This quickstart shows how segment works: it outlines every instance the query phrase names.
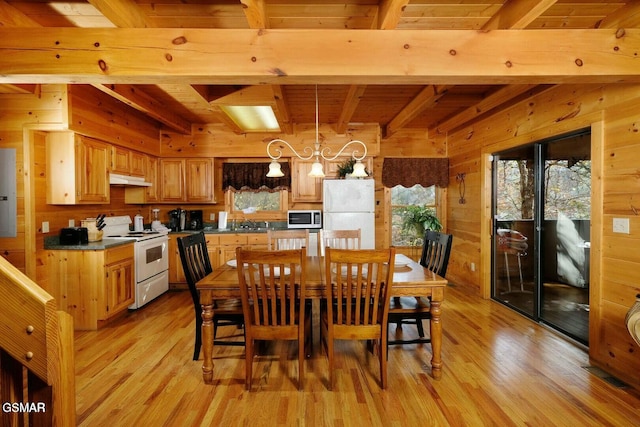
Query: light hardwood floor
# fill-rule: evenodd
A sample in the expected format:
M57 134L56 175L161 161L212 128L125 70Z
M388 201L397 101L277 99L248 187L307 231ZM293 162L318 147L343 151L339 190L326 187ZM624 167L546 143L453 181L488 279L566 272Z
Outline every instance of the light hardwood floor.
M137 312L133 312L102 330L76 333L76 379L78 424L85 426L338 426L640 426L640 392L616 387L585 369L590 362L584 350L494 302L483 300L459 287L449 287L443 307L443 380L435 381L430 375L430 345L397 346L390 349L388 370L389 384L386 391L380 390L378 365L374 355L366 352L364 344L349 342L337 346L334 391L327 390L327 360L316 340L312 357L306 361L304 391L297 391L297 364L295 343L269 344L254 362L254 392L244 390L244 347L216 347L214 354L214 386L202 382L201 361L192 361L194 321L189 292L170 292ZM235 334L237 330L227 327L220 334Z

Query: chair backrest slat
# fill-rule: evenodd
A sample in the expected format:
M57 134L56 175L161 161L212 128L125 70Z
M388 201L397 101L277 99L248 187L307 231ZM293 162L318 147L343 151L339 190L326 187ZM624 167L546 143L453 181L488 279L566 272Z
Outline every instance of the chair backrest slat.
M268 250L282 250L301 249L302 247L309 248L309 229L294 229L292 230L268 230L267 234L268 244Z
M177 239L181 261L184 273L195 305L199 307L199 293L196 288L196 283L205 276L213 271L211 265L207 250L205 234L201 231L200 233L192 234Z
M440 276L445 277L451 250L452 242L452 235L429 230L428 229L425 233L423 248L420 263L423 266L434 272Z
M306 249L270 251L266 250L253 250L238 248L236 252L236 257L238 268L238 276L245 314L245 325L249 317L251 326L275 326L296 325L300 314L295 311L302 309L300 301L305 296L306 264Z
M395 253L395 249L381 250L359 250L337 249L328 247L325 257L327 282L327 288L331 293L331 301L327 304L329 316L336 325L349 325L353 326L381 324L386 321L388 310Z
M319 240L318 238L319 249L318 253L322 256L324 256L326 247L345 249L361 249L361 229L347 230L328 230L322 229L319 233Z

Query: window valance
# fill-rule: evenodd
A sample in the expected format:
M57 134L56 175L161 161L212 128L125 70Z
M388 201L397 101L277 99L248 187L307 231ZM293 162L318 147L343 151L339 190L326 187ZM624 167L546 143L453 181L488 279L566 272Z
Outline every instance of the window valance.
M230 188L234 190L267 190L278 191L291 186L291 176L289 162L281 162L281 169L285 177L277 178L267 178L266 175L269 169L269 162L265 163L223 163L223 170L222 189L226 190Z
M441 187L447 187L449 180L449 163L448 158L385 158L383 163L382 176L382 182L385 187L391 188L397 185L401 185L408 188L418 184L427 187L434 185Z

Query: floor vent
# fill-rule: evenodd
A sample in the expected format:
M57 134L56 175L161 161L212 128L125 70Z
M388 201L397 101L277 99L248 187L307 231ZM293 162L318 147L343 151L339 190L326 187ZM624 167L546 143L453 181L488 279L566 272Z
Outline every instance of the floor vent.
M613 376L601 369L597 367L589 366L582 367L594 375L602 379L617 388L627 388L630 386L619 379Z

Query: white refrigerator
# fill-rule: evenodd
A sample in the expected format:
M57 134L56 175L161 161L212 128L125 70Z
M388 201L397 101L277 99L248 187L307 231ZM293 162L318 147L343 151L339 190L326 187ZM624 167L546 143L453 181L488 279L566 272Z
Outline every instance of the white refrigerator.
M375 249L375 183L373 179L346 179L338 180L324 179L323 184L323 229L332 230L361 229L361 249Z

